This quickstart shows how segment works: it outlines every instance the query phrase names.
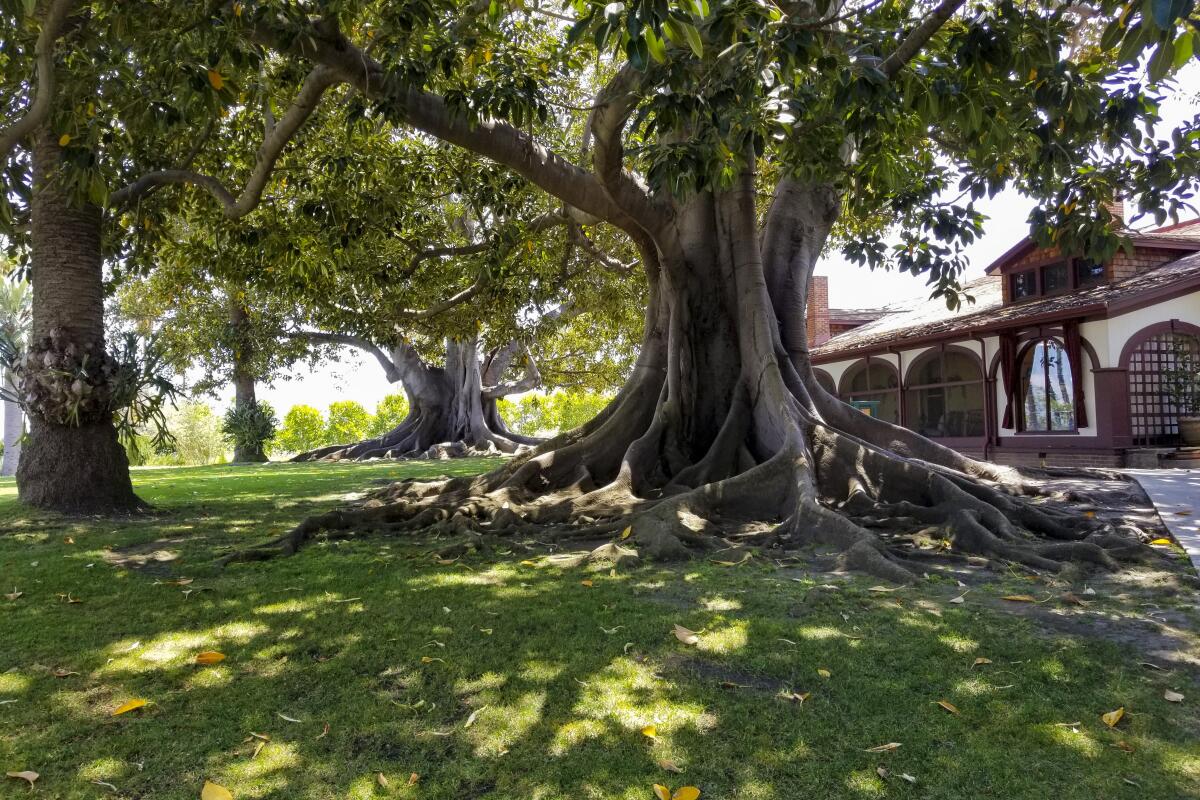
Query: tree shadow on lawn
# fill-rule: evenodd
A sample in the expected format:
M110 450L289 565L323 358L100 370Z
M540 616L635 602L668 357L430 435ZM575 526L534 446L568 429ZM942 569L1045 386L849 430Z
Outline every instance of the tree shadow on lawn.
M52 593L72 590L70 575L55 587L43 582L1 613L0 698L19 701L0 707L0 766L40 771L43 796L196 798L205 779L224 784L239 798L649 798L651 784L697 785L707 798L884 797L1195 797L1200 768L1186 711L1161 700L1165 678L1138 666L1137 655L1100 641L1036 636L1029 622L976 605L961 607L929 602L919 589L872 593L861 580L839 580L837 590L819 588L828 578L791 580L769 565L571 570L523 565L524 554L438 564L422 549L396 540L314 546L294 558L238 568L180 587L121 570L87 581L83 604L61 603ZM132 696L151 700L147 708L114 718L110 711ZM190 663L203 650L220 650L228 659L208 668ZM1107 730L1098 717L1122 705L1127 715L1117 730ZM700 632L696 645L683 644L671 632L675 623ZM902 743L894 752L864 752L889 741ZM934 703L943 698L959 709L954 715ZM804 703L778 696L807 692ZM118 786L115 796L91 781Z

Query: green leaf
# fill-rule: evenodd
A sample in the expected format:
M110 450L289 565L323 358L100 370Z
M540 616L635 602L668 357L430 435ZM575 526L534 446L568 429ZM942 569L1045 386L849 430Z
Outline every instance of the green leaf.
M1195 47L1197 35L1195 31L1186 31L1175 40L1174 47L1174 57L1173 66L1177 69L1181 68L1192 56L1195 52Z
M643 30L643 36L650 55L657 63L665 63L666 59L666 50L663 41L654 32L649 26Z
M1174 64L1175 49L1170 41L1163 41L1157 49L1148 66L1148 71L1150 79L1155 82L1159 82L1169 74Z
M686 38L687 43L695 55L699 58L703 56L703 44L698 30L693 25L686 23L681 23L680 25Z

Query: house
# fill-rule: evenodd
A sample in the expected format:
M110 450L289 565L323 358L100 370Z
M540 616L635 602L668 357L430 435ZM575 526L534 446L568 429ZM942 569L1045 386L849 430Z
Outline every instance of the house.
M816 277L810 291L808 325L818 380L845 400L866 401L878 416L915 430L967 454L1005 464L1120 467L1155 465L1178 444L1177 410L1163 389L1163 371L1172 365L1180 346L1200 353L1200 219L1151 230L1128 231L1132 252L1119 251L1109 263L1097 264L1022 240L988 267L984 276L963 286L975 301L950 312L942 299L918 299L878 309L841 310L828 308L826 278Z

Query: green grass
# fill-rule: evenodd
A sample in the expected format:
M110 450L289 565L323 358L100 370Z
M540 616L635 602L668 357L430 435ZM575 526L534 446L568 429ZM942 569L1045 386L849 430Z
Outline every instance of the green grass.
M1200 796L1196 678L1139 667L1149 655L1099 638L1048 635L1033 618L1008 613L995 598L1013 582L973 588L961 606L946 601L962 591L943 579L889 593L868 591L875 581L807 574L757 559L736 568L698 562L670 567L559 569L523 549L439 565L425 543L381 538L313 545L293 558L214 571L210 560L224 548L263 539L377 479L480 470L481 461L412 465L290 465L138 470L134 483L158 511L147 519L75 521L31 513L17 506L12 480L0 480L0 592L22 591L15 602L0 597L0 702L0 741L0 771L31 769L41 773L34 796L56 798L198 798L205 779L227 786L237 798L437 798L454 799L651 798L651 784L698 785L706 799L877 798L1179 798ZM156 548L178 556L152 571L112 565L113 554L164 539ZM110 711L134 696L151 701L146 708L113 718ZM675 622L701 633L698 645L688 646L671 635ZM1107 730L1099 715L1123 705L1127 714L1117 730ZM203 650L220 650L227 660L200 668L191 662ZM0 797L32 796L20 781L5 780ZM1188 695L1183 705L1161 699L1168 685ZM779 698L780 692L811 692L803 705ZM886 742L902 743L893 753L863 752ZM256 757L254 732L271 737ZM942 698L959 707L955 716L934 703ZM665 772L661 761L674 762L685 774ZM656 741L639 731L656 724Z

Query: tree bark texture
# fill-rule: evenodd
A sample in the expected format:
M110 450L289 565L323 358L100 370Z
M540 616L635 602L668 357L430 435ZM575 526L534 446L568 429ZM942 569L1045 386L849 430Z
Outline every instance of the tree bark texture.
M332 460L360 460L374 458L448 458L457 456L514 453L522 448L540 441L509 430L498 413L497 401L511 390L522 390L533 386L505 386L500 382L517 351L515 346L500 348L481 360L478 338L445 339L445 366L432 366L426 363L409 344L401 343L384 356L389 362L388 377L403 384L411 412L402 423L384 435L360 442L330 445L297 455L293 461Z
M231 296L229 307L229 321L234 334L232 379L235 393L234 402L236 410L256 404L256 384L254 375L250 365L253 355L251 342L248 335L243 335L249 322L247 311L241 303ZM235 445L233 460L236 463L265 463L268 459L262 443L250 446L238 441Z
M32 249L32 277L33 308L30 343L36 343L58 330L79 347L90 345L98 352L104 349L101 231L101 211L97 206L72 198L59 177L60 150L55 133L45 125L36 134L33 154ZM126 453L119 443L111 418L80 427L52 424L34 416L30 420L29 443L23 448L17 472L18 495L23 502L52 510L87 513L106 513L136 510L143 505L133 492Z
M10 476L15 474L19 460L22 447L21 443L24 427L24 417L20 406L15 402L7 400L3 402L4 410L3 437L4 449L3 456L0 462L0 476ZM5 369L3 379L6 383L6 389L10 392L15 393L16 389L10 373Z

